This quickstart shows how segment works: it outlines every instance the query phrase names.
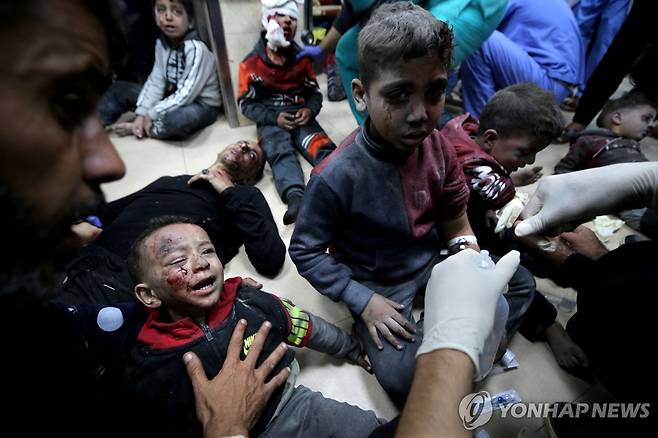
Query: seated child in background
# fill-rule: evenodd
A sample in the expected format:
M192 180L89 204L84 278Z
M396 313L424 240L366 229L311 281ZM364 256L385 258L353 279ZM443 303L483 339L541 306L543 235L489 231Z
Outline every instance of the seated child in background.
M418 293L423 293L433 266L442 259L440 251L447 246L454 252L467 247L479 249L466 215L468 192L454 150L435 128L443 109L444 95L452 53L452 33L448 27L422 8L407 2L382 5L359 35L360 78L353 81L352 92L359 111L368 110L369 118L341 144L337 150L313 170L288 251L298 270L319 292L347 305L355 319L357 334L363 343L379 382L399 407L408 394L415 367L415 355L422 332L422 318L415 327L411 304ZM507 332L514 333L535 289L511 284Z
M555 167L556 174L603 166L613 164L632 162L643 162L648 160L641 150L639 141L651 131L653 122L656 117L656 104L638 92L631 92L620 98L609 101L603 108L596 121L598 129L587 129L579 133L577 137L571 142L569 152ZM658 237L658 213L652 209L642 208L622 211L617 213L628 225L654 239Z
M305 187L303 171L296 157L296 149L313 166L336 148L316 120L322 106L322 98L310 58L306 57L296 60L300 47L293 41L297 28L298 9L295 0L263 0L263 26L267 29L261 35L253 51L246 56L239 68L239 80L238 101L242 114L257 123L258 136L273 174L277 191L282 200L289 205L283 219L285 225L295 222Z
M241 278L223 279L223 267L207 234L201 227L182 217L166 216L153 221L135 242L128 258L129 270L136 284L135 294L148 310L149 317L139 333L126 374L126 390L130 392L128 411L139 412L139 418L147 420L148 436L201 437L202 431L195 414L194 392L182 359L184 352L192 351L199 357L209 378L215 377L222 365L230 338L236 325L242 319L247 322L242 358L247 354L257 329L267 320L273 325L260 358L264 358L283 342L296 347L305 346L334 355L358 360L367 369L358 341L340 329L282 299L245 284ZM302 386L293 386L299 370L293 350L288 350L272 373L289 366L292 371L285 386L276 391L269 401L258 423L252 431L254 437L263 432L269 436L336 436L365 437L381 423L373 412L329 399Z
M504 254L509 250L488 224L488 215L492 212L503 208L516 197L515 183L512 173L528 164L534 163L536 154L544 148L561 133L563 126L562 116L552 94L531 83L524 83L507 87L495 93L485 106L479 121L468 113L450 120L441 131L444 136L455 148L470 190L468 205L468 216L481 245L496 254ZM531 341L547 339L560 365L569 368L586 365L586 358L583 352L570 338L564 329L556 319L557 311L542 294L537 292L518 331ZM534 280L531 273L519 266L520 271Z
M115 82L104 95L99 105L99 115L104 126L108 126L115 122L123 113L134 110L137 115L135 121L116 124L111 128L119 135L133 135L139 139L147 137L162 139L184 139L194 132L213 123L219 113L221 104L215 57L193 28L194 20L194 13L191 0L156 0L154 4L154 15L156 23L163 34L156 42L155 51L155 62L152 71L142 88L136 83L121 81Z

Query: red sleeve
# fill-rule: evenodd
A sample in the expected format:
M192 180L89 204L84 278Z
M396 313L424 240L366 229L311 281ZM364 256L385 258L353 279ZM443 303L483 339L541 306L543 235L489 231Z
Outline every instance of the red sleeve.
M441 206L439 210L438 217L439 221L446 221L455 219L465 214L469 196L469 192L462 169L458 160L454 147L440 137L445 163L445 176L442 195L441 196Z

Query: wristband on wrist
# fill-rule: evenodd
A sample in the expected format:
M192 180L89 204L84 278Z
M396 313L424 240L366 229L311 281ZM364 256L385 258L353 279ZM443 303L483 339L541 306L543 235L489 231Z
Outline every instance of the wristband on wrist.
M476 236L472 235L462 235L451 239L447 242L447 246L450 248L457 246L459 247L459 251L465 249L466 245L473 244L477 244L477 240Z

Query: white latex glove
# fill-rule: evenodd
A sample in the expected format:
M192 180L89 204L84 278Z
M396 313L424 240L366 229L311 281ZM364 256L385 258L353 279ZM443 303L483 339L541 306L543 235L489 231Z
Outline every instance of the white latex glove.
M416 356L439 349L454 349L466 353L474 363L476 376L480 374L479 359L485 343L493 328L495 311L502 292L515 272L520 262L518 251L512 251L499 260L496 266L480 267L481 255L472 249L465 249L434 266L425 294L424 336Z
M538 233L563 223L626 209L646 207L658 208L658 162L648 162L646 163L627 163L544 177L540 180L537 190L528 203L522 215L525 220L516 227L515 232L519 237Z
M270 19L267 25L265 37L267 41L267 46L271 49L276 51L280 48L284 48L289 46L290 42L286 40L284 35L283 30L277 22L273 19Z
M504 230L512 227L521 214L528 199L528 194L521 192L517 192L516 196L504 206L496 212L498 219L494 232L498 233Z

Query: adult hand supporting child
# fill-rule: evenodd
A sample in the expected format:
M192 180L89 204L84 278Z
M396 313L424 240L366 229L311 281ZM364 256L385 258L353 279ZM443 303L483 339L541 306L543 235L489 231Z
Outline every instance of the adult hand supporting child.
M197 417L203 426L205 438L238 435L248 436L250 429L254 426L272 393L288 379L290 368L284 368L267 383L265 382L271 372L286 352L287 346L281 343L257 369L256 363L271 327L270 322L265 322L258 331L248 354L244 361L239 360L242 342L246 328L246 321L240 320L235 329L230 340L225 361L217 376L208 380L200 360L195 354L188 352L183 357L187 371L193 385Z
M377 332L382 334L387 341L393 345L396 349L401 350L403 347L393 333L397 334L409 341L414 341L415 326L403 316L399 313L404 307L404 306L385 297L374 292L360 316L365 323L375 345L381 350L384 348Z

